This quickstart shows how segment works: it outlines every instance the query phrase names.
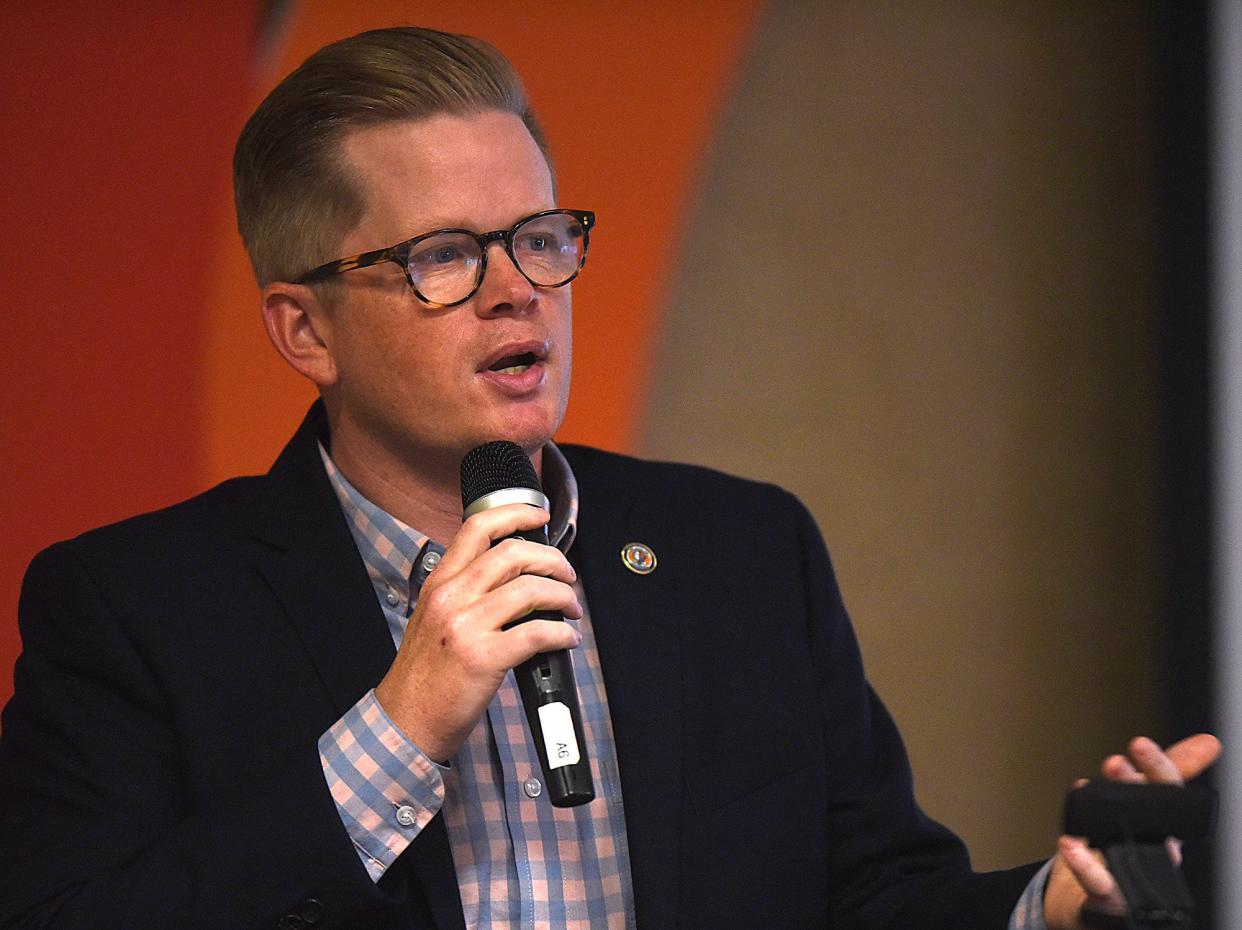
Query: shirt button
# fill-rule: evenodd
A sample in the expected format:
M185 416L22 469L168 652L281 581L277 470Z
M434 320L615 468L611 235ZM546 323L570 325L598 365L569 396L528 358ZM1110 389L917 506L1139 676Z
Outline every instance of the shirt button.
M523 787L525 794L532 799L537 798L542 794L543 786L539 779L532 777L525 780Z
M408 805L403 805L397 808L395 815L397 822L404 827L411 827L417 824L417 814L414 808Z
M387 603L391 606L395 606L398 604L400 599L398 594L394 590L389 589L385 597Z
M441 554L433 550L426 553L422 560L422 567L425 572L430 573L438 564L441 558Z

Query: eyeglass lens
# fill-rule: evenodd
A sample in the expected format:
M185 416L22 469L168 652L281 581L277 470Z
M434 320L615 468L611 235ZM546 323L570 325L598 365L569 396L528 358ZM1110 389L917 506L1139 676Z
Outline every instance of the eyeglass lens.
M519 270L534 284L544 286L559 286L572 279L581 266L584 252L584 230L579 220L570 214L556 213L528 219L511 232L511 254ZM447 304L462 300L476 288L480 280L482 253L478 239L469 233L447 232L431 236L415 244L408 255L407 264L411 283L426 300Z

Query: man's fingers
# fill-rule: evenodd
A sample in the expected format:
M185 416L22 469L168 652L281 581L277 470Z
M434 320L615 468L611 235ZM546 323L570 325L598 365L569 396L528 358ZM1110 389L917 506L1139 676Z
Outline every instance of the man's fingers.
M539 653L574 648L581 642L581 634L571 625L562 621L548 620L531 620L516 625L500 635L497 655L508 667L513 667Z
M1183 782L1196 777L1216 761L1220 754L1221 748L1220 741L1212 734L1202 733L1188 737L1169 747L1165 752L1177 769Z
M453 575L491 548L493 542L520 531L535 529L547 523L549 519L548 511L521 503L507 505L476 513L466 520L448 547L436 569L443 575Z
M1058 851L1090 899L1111 904L1121 904L1120 892L1113 877L1099 857L1079 837L1061 836L1058 841Z
M583 612L572 587L560 581L535 575L524 574L481 597L470 607L470 612L488 620L481 620L480 628L499 628L536 610L557 611L572 619L581 619Z
M1179 769L1157 743L1146 737L1137 737L1130 742L1128 750L1135 766L1143 775L1146 781L1156 783L1179 784L1183 781Z
M501 667L514 668L541 652L554 652L560 649L574 649L582 640L582 635L574 626L559 620L529 620L513 626L491 638L488 645L489 656Z
M1139 772L1127 757L1120 754L1115 754L1105 759L1101 765L1101 772L1105 778L1114 781L1134 783L1141 783L1146 780L1143 774Z
M1182 861L1182 841L1175 837L1168 837L1165 841L1166 850L1174 866L1180 866Z
M520 530L536 528L546 522L547 512L527 505L519 504L480 513L471 517L446 551L435 570L433 587L451 582L476 595L492 590L524 574L540 575L571 585L576 579L576 573L562 552L555 547L517 538L505 538ZM493 546L493 539L501 540Z
M1101 765L1101 773L1109 780L1136 783L1180 784L1195 777L1214 762L1220 753L1220 741L1210 734L1197 734L1181 741L1165 750L1148 737L1135 737L1128 746L1128 756L1119 754L1108 757Z
M576 573L563 554L555 547L518 539L505 539L478 557L460 573L460 578L476 590L483 591L494 589L522 575L536 575L554 579L570 585L576 578Z

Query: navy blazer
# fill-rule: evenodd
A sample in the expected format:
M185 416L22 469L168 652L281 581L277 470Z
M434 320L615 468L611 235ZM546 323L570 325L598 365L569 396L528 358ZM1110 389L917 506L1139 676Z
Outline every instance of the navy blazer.
M316 450L327 425L317 403L267 476L234 479L180 505L85 534L40 553L28 571L19 608L23 643L0 745L0 927L463 928L460 901L442 817L436 816L377 885L367 877L327 792L316 747L319 736L384 675L395 653L382 613ZM1035 866L976 876L957 837L925 817L914 802L906 753L892 721L864 680L858 649L821 539L807 511L785 491L695 467L651 463L580 447L562 446L581 487L578 537L570 554L587 590L617 743L639 928L970 928L1001 930ZM644 577L625 569L620 549L637 540L656 551L659 567Z

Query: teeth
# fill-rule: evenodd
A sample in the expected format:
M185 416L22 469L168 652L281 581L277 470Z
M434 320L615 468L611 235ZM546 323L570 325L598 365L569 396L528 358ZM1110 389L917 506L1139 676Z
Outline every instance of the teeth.
M529 365L518 365L497 370L499 373L509 375L517 375L522 373L530 367Z

